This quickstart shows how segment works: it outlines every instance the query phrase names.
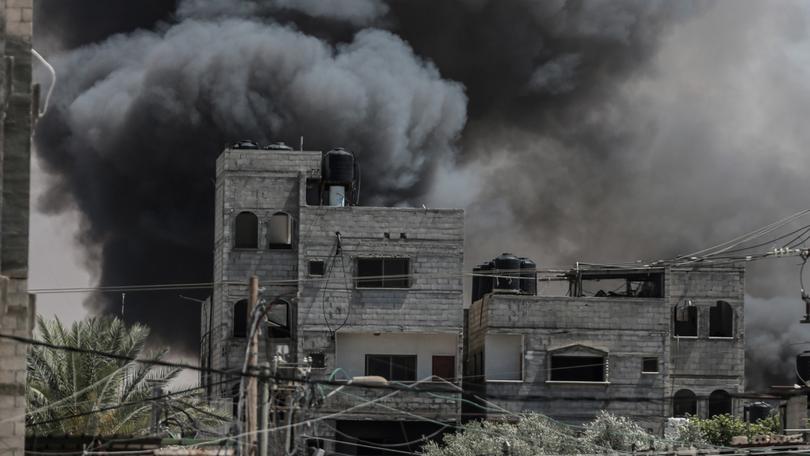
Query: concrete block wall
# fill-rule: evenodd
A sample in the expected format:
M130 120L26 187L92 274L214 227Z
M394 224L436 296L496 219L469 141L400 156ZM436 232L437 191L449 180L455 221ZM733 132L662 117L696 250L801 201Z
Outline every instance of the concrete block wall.
M0 446L6 454L23 456L24 452L25 436L25 424L24 420L25 406L26 366L27 345L7 340L0 340L0 412L0 417L11 420L0 424ZM33 326L35 311L34 296L27 293L27 281L0 276L0 332L30 338Z

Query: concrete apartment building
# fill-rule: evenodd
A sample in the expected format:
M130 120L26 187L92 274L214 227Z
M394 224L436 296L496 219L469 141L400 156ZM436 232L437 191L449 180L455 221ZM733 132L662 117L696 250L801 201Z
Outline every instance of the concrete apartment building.
M632 418L659 434L667 417L689 414L703 417L732 412L739 414L743 406L730 396L743 390L744 370L744 333L743 310L744 268L738 267L665 267L626 269L600 267L582 268L563 275L569 286L568 296L538 296L515 287L502 272L494 272L500 279L480 278L467 317L465 384L470 400L484 399L513 412L534 410L565 422L579 423L591 420L601 409ZM500 412L481 414L490 418L505 417ZM477 408L464 408L472 414Z
M1 190L0 207L0 332L30 338L33 325L34 309L33 297L27 293L30 160L32 127L37 111L31 73L32 0L6 0L0 2L3 19L0 23L0 50L3 60L0 70L0 153L0 186ZM6 340L0 340L0 416L6 421L0 424L0 447L6 455L24 455L25 420L26 345Z
M283 355L289 373L296 367L310 366L312 380L349 380L356 377L377 376L405 384L443 378L460 385L463 314L462 306L463 210L357 206L357 171L351 155L339 149L328 152L294 151L278 144L263 150L247 142L225 150L217 161L215 228L215 287L212 301L202 310L202 363L217 369L242 370L247 336L247 278L254 274L259 277L262 299L273 304L267 318L268 329L263 336L260 358L267 361L271 352ZM340 443L336 440L396 443L435 432L441 426L414 419L413 414L440 422L458 422L460 410L460 393L449 386L445 399L404 390L365 407L345 411L358 404L390 394L392 390L347 386L299 412L311 418L344 411L338 418L320 421L318 426L296 429L297 437L318 446L346 454L362 454L362 447ZM236 383L216 385L220 378L206 378L213 396L230 399L239 389ZM289 396L277 395L275 405L289 407Z

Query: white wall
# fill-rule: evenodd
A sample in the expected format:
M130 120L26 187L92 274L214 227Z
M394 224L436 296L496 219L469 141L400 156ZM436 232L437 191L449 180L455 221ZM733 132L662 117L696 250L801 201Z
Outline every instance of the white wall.
M484 357L485 369L485 380L522 380L523 349L522 342L522 335L491 334L487 334L485 340L485 353Z
M432 355L452 355L457 357L458 335L454 334L419 333L398 333L394 334L384 333L377 335L370 333L338 333L336 340L336 366L342 368L350 376L365 376L365 354L417 355L417 381L432 375ZM336 378L343 378L339 374Z

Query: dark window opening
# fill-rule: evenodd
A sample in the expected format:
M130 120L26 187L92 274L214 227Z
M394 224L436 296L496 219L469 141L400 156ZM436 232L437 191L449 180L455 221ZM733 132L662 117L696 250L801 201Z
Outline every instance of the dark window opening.
M269 336L271 339L286 338L290 338L291 333L289 323L290 317L289 313L290 311L288 303L284 301L276 301L271 304L266 316L269 329Z
M659 373L658 366L658 358L643 358L642 363L642 373Z
M240 386L237 382L237 384L233 385L231 389L232 407L232 416L237 420L238 409L238 405L240 397Z
M290 249L292 245L292 219L289 214L282 212L276 212L270 219L268 223L268 247L272 249Z
M710 394L708 403L709 407L708 413L710 418L718 415L731 414L732 402L731 395L727 392L723 390L716 390Z
M374 376L380 376L391 381L416 381L416 355L366 355L366 364L365 375Z
M309 356L311 360L311 368L325 368L325 354L322 352L315 352L313 353L309 353L308 357Z
M357 281L357 288L410 288L409 269L409 258L358 258L357 263L357 274L359 278Z
M733 337L733 327L734 313L730 304L725 301L718 301L715 306L710 309L710 337Z
M642 273L590 272L580 272L569 275L569 295L574 296L612 297L619 298L664 298L664 275L660 273Z
M551 369L550 380L555 381L571 381L594 382L602 382L606 381L606 358L601 356L579 356L551 355Z
M438 355L432 357L432 375L438 379L443 379L452 382L455 380L455 356L450 356Z
M321 181L318 179L306 179L306 204L309 206L317 206L321 205L320 187Z
M697 337L697 320L698 316L697 307L685 305L682 304L677 306L674 310L674 335L681 337Z
M323 276L325 273L325 262L322 260L310 260L308 266L308 271L309 275L314 276Z
M248 301L243 299L235 303L233 309L233 337L237 337L242 338L247 337L247 309Z
M676 392L673 397L673 416L675 417L696 416L697 412L697 399L695 394L689 390L683 389Z
M235 233L234 248L258 248L258 225L259 227L258 217L254 214L250 212L241 212L236 216L235 223Z

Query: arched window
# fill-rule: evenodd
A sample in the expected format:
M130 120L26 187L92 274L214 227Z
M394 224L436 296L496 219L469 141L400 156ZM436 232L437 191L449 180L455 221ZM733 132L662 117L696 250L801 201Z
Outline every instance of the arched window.
M272 249L287 249L291 248L292 242L292 219L289 214L282 212L276 212L270 219L268 223L268 247Z
M676 392L673 397L673 417L696 416L697 414L697 399L695 394L689 390L683 389Z
M250 212L241 212L236 216L235 223L235 227L234 248L258 248L258 217L254 214Z
M290 327L289 323L290 317L290 313L289 304L285 301L281 300L277 300L272 302L270 309L267 314L266 318L269 328L269 337L273 339L280 338L290 338Z
M697 324L697 307L692 305L680 304L673 309L674 330L673 335L679 337L696 337L698 325Z
M715 390L710 394L708 404L709 411L708 412L710 418L714 416L725 414L731 414L732 402L731 395L724 390Z
M733 309L729 303L725 301L717 301L716 305L710 309L710 337L733 337L733 329L734 313Z
M237 337L242 338L247 337L247 308L248 302L244 299L235 303L233 309L233 337Z

